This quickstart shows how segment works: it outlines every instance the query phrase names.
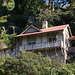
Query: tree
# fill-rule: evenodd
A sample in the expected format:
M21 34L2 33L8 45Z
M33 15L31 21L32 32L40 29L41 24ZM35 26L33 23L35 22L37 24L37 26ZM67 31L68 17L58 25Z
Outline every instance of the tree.
M4 47L11 47L12 45L15 41L14 37L13 39L12 38L16 34L8 35L8 34L6 34L6 31L5 28L3 27L4 29L0 29L1 31L0 31L0 49L3 49ZM12 39L12 40L11 39Z
M7 15L8 15L8 13L14 9L15 5L14 0L0 0L0 17Z
M37 18L38 19L37 24L38 26L39 24L42 28L41 24L42 26L41 22L42 24L42 21L48 21L48 24L50 24L54 26L55 25L59 25L63 23L59 21L61 20L60 19L61 17L57 14L59 13L51 12L50 10L46 10L42 12L41 12Z
M13 12L13 13L21 15L21 14L24 15L30 15L30 16L35 14L36 13L40 10L40 7L43 7L45 5L45 1L44 0L40 1L42 0L22 0L24 1L18 0L19 1L15 0L15 8Z
M3 0L0 0L0 17L4 15L6 15L7 12L6 7L3 7Z
M51 63L51 62L47 56L46 58L41 55L43 54L38 53L38 54L30 52L23 52L25 51L21 52L21 56L13 58L14 57L7 59L6 59L5 63L1 66L0 67L1 68L4 70L4 75L12 75L10 74L15 75L15 74L18 75L50 75L51 73L51 69L53 69L53 72L55 68L56 67L52 68L53 66ZM0 71L1 73L2 71L3 70Z
M65 0L48 0L49 4L49 8L53 11L54 11L56 6L61 6L59 7L63 6L62 7L66 5L67 3L67 1Z
M6 6L8 10L12 11L15 7L15 3L14 0L11 0L7 1L7 2Z
M58 64L58 62L51 62L50 58L48 57L42 57L44 56L40 53L37 54L32 52L21 51L21 55L17 57L8 57L8 59L4 60L0 60L1 65L0 66L0 74L7 75L74 75L75 69L75 63L69 64L64 64L66 65L62 64L64 65ZM59 67L58 68L55 66L59 65Z

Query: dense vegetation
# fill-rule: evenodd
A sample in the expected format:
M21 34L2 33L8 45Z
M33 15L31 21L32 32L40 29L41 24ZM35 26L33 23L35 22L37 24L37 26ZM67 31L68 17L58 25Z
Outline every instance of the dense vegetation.
M0 25L5 25L6 29L7 28L9 24L10 26L10 23L14 23L12 24L15 25L21 28L21 30L24 29L24 28L27 24L28 20L27 22L29 16L34 16L34 17L36 21L34 25L38 27L41 27L41 21L46 20L50 23L48 24L54 25L68 24L67 23L69 24L74 22L75 18L75 10L74 12L75 8L75 1L73 0L69 1L71 0L67 0L65 3L66 0L64 2L64 0L60 0L62 1L60 3L59 0L49 0L49 4L48 2L48 5L46 1L48 1L48 0L23 0L24 1L18 0L19 1L15 0L0 0L1 1L0 4ZM55 1L54 6L53 8L53 3L50 1ZM54 11L51 9L54 8ZM61 7L64 6L66 7ZM68 3L68 4L66 3L69 2Z
M7 34L8 30L9 30L9 26L13 25L19 28L21 33L21 31L22 31L30 25L29 23L28 25L28 17L30 16L34 17L35 21L35 23L33 23L33 25L39 28L41 28L41 22L45 20L47 20L49 24L49 28L51 26L55 26L65 24L70 24L72 31L73 35L75 35L75 25L74 27L75 19L75 0L60 0L60 3L59 0L0 0L0 45L0 49L2 49L2 45L5 46L2 44L6 43L5 44L10 47L15 41L16 40L11 38L15 35L11 34ZM24 74L29 75L74 75L75 69L75 63L69 64L64 65L64 64L62 65L58 63L54 63L47 59L50 57L44 57L39 53L38 55L34 53L28 52L21 52L21 56L12 58L7 56L8 59L1 58L0 61L0 75L26 75ZM5 29L6 30L3 30L1 29L4 25ZM58 66L56 65L60 66L60 68L55 66ZM17 32L16 34L18 34Z
M74 75L75 69L75 64L74 63L70 64L69 64L63 65L65 64L61 65L60 63L56 62L53 63L53 61L52 63L50 59L49 61L49 57L42 57L44 56L40 53L36 54L37 53L27 52L23 51L19 57L15 57L11 58L12 57L7 56L8 59L6 59L2 58L4 57L0 58L0 75Z
M33 24L35 26L39 28L41 28L41 22L45 20L47 20L49 24L49 26L53 26L66 24L70 24L72 31L73 35L75 35L75 29L74 25L75 17L75 1L73 0L66 0L68 1L64 0L59 0L61 1L57 0L0 0L0 28L3 26L5 26L7 32L9 30L9 26L13 25L19 28L18 32L19 30L21 33L24 29L30 25L28 22L28 17L30 16L34 17L35 21ZM9 46L10 45L11 46L13 44L12 42L11 45L10 44L10 42L11 42L9 36L8 38L8 34L6 38L9 39L7 40L3 41ZM3 40L2 38L1 40ZM9 42L7 41L9 40Z

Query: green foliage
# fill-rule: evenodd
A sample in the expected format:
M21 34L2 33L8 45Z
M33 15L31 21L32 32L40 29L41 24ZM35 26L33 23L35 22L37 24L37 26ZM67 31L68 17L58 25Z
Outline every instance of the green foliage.
M32 52L21 51L21 55L18 57L9 57L9 58L5 60L6 59L0 60L0 75L2 73L4 75L74 75L75 69L75 63L62 65L62 67L60 64L60 68L59 70L56 66L56 62L54 63L50 61L52 60L48 60L51 58L47 57L42 57L44 56L40 53L37 54ZM59 65L58 63L57 65Z
M20 14L18 15L24 14L22 15L26 14L24 15L30 15L30 16L34 14L40 10L40 7L43 7L45 3L44 0L40 1L42 0L37 1L39 0L30 1L32 0L22 0L24 1L18 0L19 1L15 0L15 11L14 9L15 14ZM41 6L41 4L42 4L42 5Z
M27 24L29 15L30 16L34 16L34 17L38 15L40 10L40 8L44 8L46 5L44 0L38 0L40 1L36 0L32 0L34 1L28 0L15 0L15 7L13 11L11 12L11 16L10 16L6 19L8 19L8 22L10 22L17 26L21 29L23 29Z
M0 0L0 17L6 15L7 12L6 7L3 7L2 3L3 5L3 0Z
M13 43L15 42L14 38L12 39L12 38L15 34L8 35L8 34L7 35L5 30L3 34L0 34L0 37L1 39L0 39L0 44L1 42L4 42L8 47L11 47ZM12 40L11 39L12 39Z
M10 11L14 9L15 8L15 4L14 0L9 0L6 6L9 11L10 9Z
M24 15L13 15L15 16L10 16L7 18L8 22L10 22L17 26L21 29L25 27L27 23L27 17Z
M0 75L4 75L5 71L4 72L3 66L6 60L4 56L1 56L0 59ZM6 54L6 57L9 58L10 58L9 54Z
M53 25L49 24L48 23L48 27L53 27Z
M51 68L53 65L52 66L50 59L49 61L47 56L45 59L42 55L43 54L38 53L38 56L36 53L26 52L22 51L24 52L21 52L21 56L13 58L6 59L6 60L3 65L3 66L0 67L4 70L4 75L6 74L6 75L10 74L9 75L13 74L11 75L19 75L17 74L26 75L50 75L50 72ZM2 70L1 71L2 73Z
M9 26L6 24L11 23L12 23L21 29L21 31L25 29L23 28L27 28L29 25L27 24L28 16L34 16L35 19L36 17L36 23L34 24L33 25L39 28L43 27L41 25L42 21L46 21L47 20L49 24L49 28L50 27L58 25L66 24L71 23L75 21L75 10L74 12L75 8L75 1L73 0L70 1L70 0L67 1L71 4L70 5L63 8L59 6L61 3L59 5L59 3L55 6L55 10L53 13L50 8L49 10L47 3L46 5L45 1L47 0L32 0L34 1L30 0L3 0L5 1L1 0L0 1L0 24L1 26L4 25L7 27ZM7 39L0 39L3 41L7 40L6 41L5 43L11 46L10 41L8 35L6 35L8 37L5 37L5 34L4 37ZM75 29L72 30L74 34L75 30ZM63 4L65 3L63 1L65 0L62 0ZM10 16L7 15L9 14ZM50 3L50 0L49 1Z
M3 1L1 0L0 13L1 16L5 15L10 14L7 19L3 20L0 21L1 23L0 25L4 25L3 23L5 22L10 23L8 22L12 23L17 26L22 30L23 30L25 26L26 29L28 16L34 16L36 19L36 23L33 25L39 28L41 28L41 21L46 20L49 22L49 26L50 24L54 26L57 25L67 24L75 21L75 11L74 13L75 5L75 1L73 0L70 1L70 0L67 1L71 3L70 4L69 6L65 6L64 8L60 7L60 5L62 2L64 6L65 5L64 2L65 4L64 0L61 0L60 4L58 0L57 0L57 4L55 6L55 10L53 13L50 8L49 10L47 3L46 5L46 2L45 4L46 0L33 0L35 1L29 0L7 0L5 6L3 6ZM42 12L40 11L43 10ZM50 0L49 1L50 3Z
M48 21L49 24L55 25L59 25L60 21L60 16L54 12L49 11L51 10L45 10L47 11L43 11L43 15L41 12L37 18L38 20L38 24L42 25L41 24L41 22L44 21Z
M5 1L1 0L0 1L0 17L7 15L9 15L7 14L11 12L9 11L12 11L14 9L15 5L14 0L3 0Z
M3 1L3 4L2 5L6 7L9 11L13 10L15 6L15 4L14 0L7 0Z
M64 75L74 75L75 69L75 63L71 64L67 64L62 67L62 71L61 74Z
M6 18L10 15L8 15L0 17L0 23L4 23L8 21L7 20Z

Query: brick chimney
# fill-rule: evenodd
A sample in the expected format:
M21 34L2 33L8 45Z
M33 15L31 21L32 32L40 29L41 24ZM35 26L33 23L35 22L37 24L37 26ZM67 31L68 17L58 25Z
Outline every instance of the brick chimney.
M42 29L48 28L48 22L46 21L42 21Z

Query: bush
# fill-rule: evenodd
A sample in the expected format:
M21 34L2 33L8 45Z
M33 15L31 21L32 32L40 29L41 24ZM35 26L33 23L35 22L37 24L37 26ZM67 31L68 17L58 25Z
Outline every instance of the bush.
M60 65L61 68L59 70L55 65L55 64L50 61L52 60L48 60L51 58L47 57L42 57L44 56L40 53L36 54L37 53L30 52L22 51L20 56L16 57L11 57L5 60L2 64L1 66L0 64L0 73L2 73L4 75L74 75L75 69L75 64L71 64L61 65L63 66ZM3 61L1 60L0 60L1 63Z

